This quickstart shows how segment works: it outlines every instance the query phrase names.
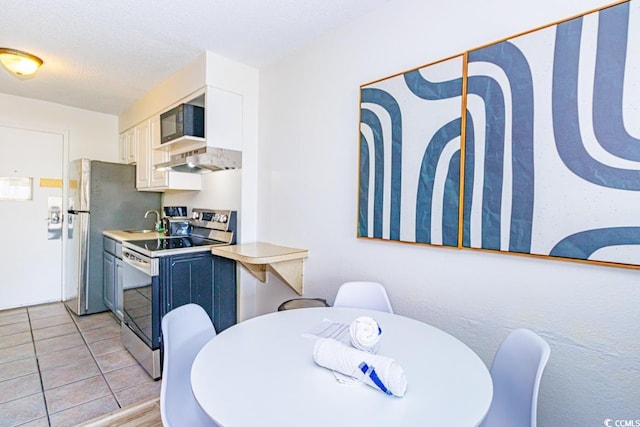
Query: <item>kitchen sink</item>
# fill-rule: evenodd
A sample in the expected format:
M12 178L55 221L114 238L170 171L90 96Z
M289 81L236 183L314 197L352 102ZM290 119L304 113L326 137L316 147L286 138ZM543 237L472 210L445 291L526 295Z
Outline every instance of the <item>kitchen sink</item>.
M125 232L130 233L151 233L155 232L155 230L147 229L135 229L131 230L124 230Z

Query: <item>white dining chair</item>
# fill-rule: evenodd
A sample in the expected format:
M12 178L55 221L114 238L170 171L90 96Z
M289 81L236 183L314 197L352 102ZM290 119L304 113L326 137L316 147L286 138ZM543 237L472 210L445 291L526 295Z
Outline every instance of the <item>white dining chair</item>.
M189 426L212 426L216 425L202 410L193 396L190 379L191 375L191 367L196 356L205 344L215 337L216 333L214 326L204 309L196 304L187 304L172 310L163 317L162 322L163 347L164 351L160 403L162 424L166 427Z
M386 312L393 313L392 307L386 291L380 283L367 281L351 281L341 285L336 295L333 306L336 307L343 307L362 308Z
M496 353L490 371L494 386L493 400L481 427L507 427L528 426L535 427L537 423L537 404L539 388L542 375L550 355L550 348L547 342L529 329L516 329L509 334L502 343Z

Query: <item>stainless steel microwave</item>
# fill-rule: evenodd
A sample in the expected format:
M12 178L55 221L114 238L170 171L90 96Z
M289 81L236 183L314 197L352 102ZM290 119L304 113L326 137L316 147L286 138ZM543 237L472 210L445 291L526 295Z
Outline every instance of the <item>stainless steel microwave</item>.
M187 136L204 137L204 108L189 104L180 104L174 108L160 115L161 139L161 143L166 143L180 137Z

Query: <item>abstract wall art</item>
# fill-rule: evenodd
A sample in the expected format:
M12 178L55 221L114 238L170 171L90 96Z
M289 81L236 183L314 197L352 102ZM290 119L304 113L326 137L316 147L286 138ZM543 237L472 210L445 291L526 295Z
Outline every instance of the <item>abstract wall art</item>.
M360 158L359 211L358 236L458 247L459 202L461 138L461 119L463 87L463 55L455 57L361 87Z
M620 3L469 51L459 56L362 86L361 97L358 236L418 243L526 254L626 266L640 266L640 0Z

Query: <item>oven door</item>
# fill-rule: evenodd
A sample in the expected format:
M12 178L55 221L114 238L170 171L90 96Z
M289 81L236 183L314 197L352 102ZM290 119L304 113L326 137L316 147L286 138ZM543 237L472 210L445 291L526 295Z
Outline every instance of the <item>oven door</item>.
M124 323L152 350L159 349L160 333L160 298L158 272L158 260L123 247L123 293L122 298Z
M123 247L122 251L123 259L123 290L121 299L123 303L123 321L121 331L121 337L124 346L153 379L158 379L161 375L160 326L160 296L158 270L158 260Z

